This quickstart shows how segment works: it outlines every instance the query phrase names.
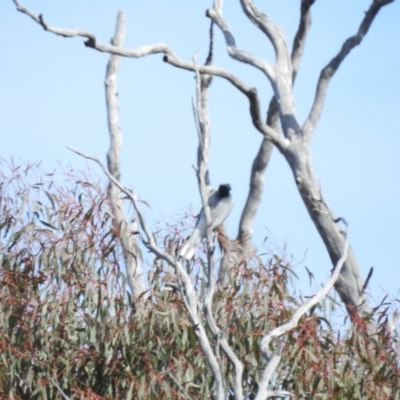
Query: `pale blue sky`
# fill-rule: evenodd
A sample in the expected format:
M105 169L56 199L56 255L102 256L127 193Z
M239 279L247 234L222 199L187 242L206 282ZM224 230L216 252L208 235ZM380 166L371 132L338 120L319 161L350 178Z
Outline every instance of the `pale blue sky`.
M315 133L312 146L314 166L329 204L337 215L345 217L350 224L350 239L365 277L371 265L376 268L369 288L374 300L386 293L396 296L400 288L399 228L400 224L400 128L395 121L400 109L400 22L400 2L396 1L380 12L362 44L349 55L331 82L322 118ZM2 33L0 37L2 56L0 80L0 101L2 120L1 156L41 162L44 169L52 170L59 162L79 168L85 165L84 161L66 149L66 144L104 158L109 144L106 120L103 79L108 56L84 47L82 38L63 39L45 31L25 15L17 12L11 0L4 0L0 4ZM196 210L201 206L192 165L196 162L197 137L190 103L195 89L192 73L176 69L162 62L162 55L156 55L139 60L123 59L119 81L121 121L124 138L122 161L123 183L132 185L154 209L145 213L151 223L176 219L190 203ZM22 4L38 14L42 13L47 24L68 28L80 27L95 33L99 41L108 42L114 33L116 16L119 9L125 10L127 18L127 46L132 47L164 41L173 48L179 57L190 60L197 51L199 62L207 56L209 20L204 16L212 1L112 0L26 1ZM212 134L211 173L212 183L228 182L232 184L235 207L228 221L228 230L234 237L247 193L251 163L261 141L250 120L247 100L226 82L214 79L210 95ZM255 227L255 239L260 246L265 236L272 237L278 246L286 245L287 251L313 271L319 283L329 278L331 266L324 247L298 195L290 170L278 151L274 151L266 176L266 187ZM355 33L370 0L336 1L317 0L313 8L313 22L295 88L296 104L300 121L304 120L312 102L319 71L338 51L344 39ZM238 1L229 1L225 6L224 16L233 29L240 48L273 61L272 49L266 38L243 16ZM214 64L230 69L249 85L258 87L264 109L272 95L269 83L258 71L228 59L221 33L216 29ZM281 0L257 2L278 24L284 26L290 46L298 24L300 0ZM305 282L301 289L309 292L303 266L298 266L296 270Z

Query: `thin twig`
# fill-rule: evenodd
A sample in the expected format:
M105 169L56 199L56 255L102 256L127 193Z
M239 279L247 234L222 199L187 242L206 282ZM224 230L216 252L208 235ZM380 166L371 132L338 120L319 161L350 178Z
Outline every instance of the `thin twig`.
M369 271L368 275L362 288L361 292L364 293L366 289L373 274L374 269L372 266Z
M70 397L68 397L56 381L50 376L48 376L48 377L51 382L56 388L60 393L62 397L66 400L70 400Z
M167 373L168 375L174 382L183 395L185 399L190 400L194 400L187 392L184 388L179 382L178 380L172 373L169 369L169 366L167 366Z

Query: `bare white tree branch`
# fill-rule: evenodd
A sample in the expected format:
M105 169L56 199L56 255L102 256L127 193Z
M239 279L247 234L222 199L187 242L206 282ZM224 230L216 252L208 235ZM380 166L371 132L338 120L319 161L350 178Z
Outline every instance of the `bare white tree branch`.
M242 1L242 5L249 18L259 26L268 36L274 43L275 49L280 49L281 58L284 61L279 61L279 71L275 73L272 66L264 61L246 53L237 50L235 40L232 31L222 17L222 0L215 0L213 8L207 11L207 15L212 18L223 32L229 53L231 57L239 61L247 63L261 69L269 79L271 83L277 98L280 98L284 90L278 91L279 80L286 81L284 71L281 71L286 62L287 69L290 71L291 67L285 42L282 31L278 29L268 17L257 10L251 2L247 1ZM265 135L252 167L250 182L249 194L240 220L238 238L242 246L242 250L250 251L254 219L259 206L260 205L264 182L264 174L272 149L272 144L269 135ZM297 51L294 53L296 60L300 60L304 43L301 39L306 36L307 30L301 23L297 37L298 39L294 47ZM270 127L274 132L278 132L278 126L277 117L278 109L276 101L275 100L269 105L274 108L268 112L271 117L270 122L267 121L266 126ZM259 108L255 111L253 106L251 113L254 125L262 133L265 125L260 119L260 112ZM291 105L285 109L293 109L293 100L291 94L284 97L289 100L285 102ZM223 269L229 268L229 262L223 261ZM309 9L303 8L302 15L307 14ZM281 144L279 147L281 151L286 147ZM294 121L293 117L290 121ZM296 128L298 124L294 124ZM298 67L299 61L296 66Z
M13 0L19 11L29 16L35 21L41 25L45 25L50 32L66 37L83 36L89 39L84 43L88 47L95 49L99 51L131 58L139 58L153 54L164 53L164 61L178 68L194 71L194 67L192 62L179 59L170 47L162 43L152 45L148 45L135 49L131 49L98 43L94 34L81 30L71 30L59 28L49 27L49 25L45 24L42 17L38 17L31 11L21 6L19 0ZM253 123L259 132L268 137L278 148L283 149L288 146L288 142L272 129L265 124L261 117L258 95L256 89L247 86L238 78L230 72L221 68L207 65L198 66L199 73L218 76L227 80L247 97L250 103L250 111Z
M94 35L87 31L80 29L65 29L51 26L45 23L41 14L38 16L28 9L24 7L20 4L19 0L13 0L13 1L17 8L17 10L29 16L36 22L41 25L46 30L60 36L67 37L74 37L79 36L88 38L90 40L94 40Z
M264 186L264 177L266 168L269 161L273 146L272 142L265 136L259 150L253 162L250 178L249 192L239 225L238 239L244 249L251 247L251 243L253 232L253 226L256 213L261 202L261 198ZM311 17L310 8L316 0L302 0L301 5L300 21L293 45L291 58L293 67L292 80L294 84L301 61L305 44L305 40L311 23ZM267 114L267 125L277 132L279 131L279 115L278 106L274 96L270 102Z
M254 400L262 400L273 396L269 394L268 385L273 373L276 369L280 361L280 357L271 353L270 346L271 342L276 338L285 334L296 327L301 317L322 300L324 299L334 285L340 275L341 270L347 258L349 245L346 231L346 241L343 254L336 265L331 278L327 283L312 299L300 306L291 319L285 324L278 327L273 330L261 340L260 346L262 354L268 362L266 369L263 372L262 378L259 383L259 390Z
M261 31L265 33L271 42L275 50L277 61L277 65L280 69L281 67L290 68L290 71L284 71L285 73L289 73L291 76L291 64L288 50L284 34L283 28L276 26L270 17L258 9L254 4L252 0L240 0L244 13Z
M342 62L346 57L356 46L360 44L367 33L374 19L382 7L393 2L395 0L373 0L361 23L357 33L353 36L349 38L343 43L342 47L338 53L322 70L317 85L315 98L310 112L306 120L303 125L302 131L307 141L310 141L312 135L320 118L325 100L327 89L331 79L338 69Z
M59 392L64 400L70 400L70 397L67 396L60 386L57 381L50 376L48 374L48 378L53 385Z
M258 391L254 400L262 400L267 399L273 397L289 397L293 395L290 392L284 391L278 391L268 390L268 386L273 374L278 366L281 359L281 357L275 354L269 361L267 366L264 370L261 377L258 387L259 387Z
M310 7L314 4L315 0L301 0L301 8L300 23L297 32L295 36L291 55L291 59L293 71L292 78L293 82L294 82L298 72L302 58L306 40L307 34L311 25L311 18Z
M207 110L207 105L208 85L204 83L208 76L201 77L196 64L194 60L194 65L196 77L196 113L199 124L200 133L199 142L198 157L197 174L200 194L205 217L206 221L207 229L206 237L209 268L208 277L208 296L213 296L214 288L214 251L215 247L213 239L213 235L211 213L208 201L210 194L210 188L207 182L210 142L210 123Z
M269 16L258 9L254 4L252 0L240 0L243 10L246 15L261 31L265 33L270 40L275 50L276 56L276 62L274 66L276 84L272 85L278 106L282 128L285 137L290 138L298 133L299 129L299 125L296 119L295 112L295 104L292 91L293 79L293 69L291 60L285 38L283 28L277 27Z
M237 50L233 34L228 25L222 18L222 0L214 2L214 7L207 11L207 15L215 21L224 34L229 54L235 59L253 66L263 71L270 81L277 102L284 134L289 139L300 129L294 114L295 109L292 91L292 66L283 32L283 30L275 26L270 18L255 7L251 0L241 0L242 7L249 19L253 22L264 32L265 32L272 42L276 51L277 61L273 66L267 62L259 58L244 52ZM252 109L251 112L253 123L258 130L265 135L266 126L271 129L269 126L260 122L255 123L255 116ZM271 138L275 145L283 151L287 147L288 143L284 141L280 144L276 138Z
M136 299L145 292L145 286L142 275L141 257L141 253L137 243L136 235L132 235L128 220L124 210L123 200L121 198L120 191L115 185L110 182L108 189L108 194L113 215L113 222L114 228L120 237L127 271L127 279L132 292L132 296ZM117 80L120 61L120 56L111 55L107 68L105 81L106 101L110 139L110 147L107 155L108 167L110 174L119 180L121 175L120 168L120 155L122 143L122 136L119 121L119 107L117 89ZM115 35L111 43L116 46L122 46L125 34L125 14L119 11Z
M204 181L207 191L207 196L211 194L212 188L210 180L208 162L209 147L211 139L210 136L210 122L208 116L208 90L212 82L212 76L210 75L200 74L194 60L196 83L196 105L194 105L194 113L197 124L199 138L199 142L197 158L198 170L197 168L198 175L200 170L200 166L204 160L205 164L205 171L203 171L204 177ZM214 24L212 20L211 23L209 33L210 37L209 52L206 60L205 65L211 65L213 57L214 37Z
M255 7L252 0L240 0L245 13L251 21L263 31L270 39L276 51L276 63L274 66L276 78L276 85L272 86L278 106L282 129L284 136L290 139L299 133L299 125L296 118L295 105L292 89L293 83L293 69L291 60L282 28L278 28L268 16Z
M273 68L269 63L246 52L237 49L236 43L231 29L222 17L222 0L218 0L220 1L214 2L214 7L207 11L207 16L211 18L218 26L220 28L224 35L229 55L234 59L241 62L252 65L257 68L261 71L267 76L273 86L275 82L275 74Z
M257 211L261 202L262 193L264 188L264 181L265 171L271 155L273 144L265 135L264 137L259 150L253 162L250 176L249 191L245 206L242 213L239 225L239 229L237 238L244 249L251 252L253 247L251 243L253 234L253 225ZM279 130L279 126L278 109L275 97L273 97L270 102L270 103L267 115L267 125L278 132Z

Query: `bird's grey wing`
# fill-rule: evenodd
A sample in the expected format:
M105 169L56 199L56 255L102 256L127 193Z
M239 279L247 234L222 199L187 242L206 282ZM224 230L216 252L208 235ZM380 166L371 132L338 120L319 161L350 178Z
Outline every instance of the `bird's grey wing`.
M205 216L202 208L196 226L192 234L188 240L184 244L181 248L180 253L181 256L188 260L192 258L198 247L201 242L206 235L206 225Z
M209 198L208 202L210 207L212 228L213 230L219 227L229 215L233 206L233 202L231 196L220 199L217 192L214 192ZM192 258L201 242L206 236L207 225L204 211L202 208L195 228L189 239L185 242L180 251L181 256L188 260Z
M208 203L211 210L211 211L217 206L219 202L218 191L214 191L209 197L208 199Z
M210 204L212 223L212 228L215 229L219 227L224 221L227 218L231 211L233 206L233 202L231 197L220 199L212 208Z

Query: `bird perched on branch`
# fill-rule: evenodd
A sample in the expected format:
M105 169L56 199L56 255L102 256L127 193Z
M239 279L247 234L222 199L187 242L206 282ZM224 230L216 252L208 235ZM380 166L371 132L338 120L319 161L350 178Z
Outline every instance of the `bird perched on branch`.
M232 198L230 194L231 186L228 184L221 184L218 190L212 193L208 199L208 203L210 208L212 230L216 229L221 225L231 212L233 205ZM180 255L181 256L188 260L192 258L202 240L206 237L207 225L204 209L202 208L197 221L195 229L190 237L181 248Z

